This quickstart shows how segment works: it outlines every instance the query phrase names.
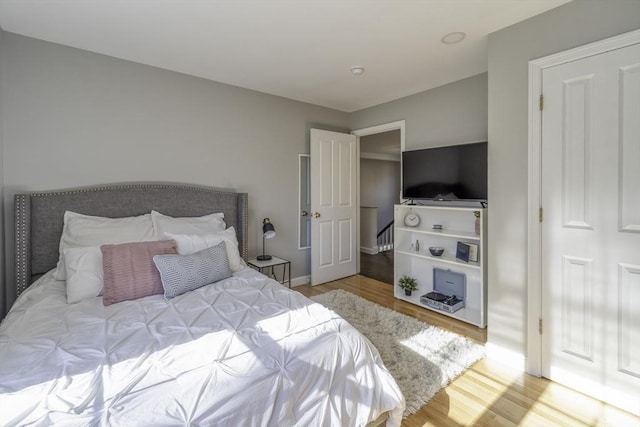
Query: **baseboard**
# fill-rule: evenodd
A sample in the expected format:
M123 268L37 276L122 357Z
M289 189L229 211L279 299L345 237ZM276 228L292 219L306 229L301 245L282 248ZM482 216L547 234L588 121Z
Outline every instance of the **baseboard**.
M377 246L372 248L366 247L361 246L359 251L370 255L375 255L379 253L378 248Z
M485 345L487 357L500 362L512 368L517 369L521 371L526 371L526 357L523 355L495 344L489 343Z
M294 278L291 281L291 286L292 288L298 286L305 285L309 285L311 280L310 275L305 275L307 276L302 276Z

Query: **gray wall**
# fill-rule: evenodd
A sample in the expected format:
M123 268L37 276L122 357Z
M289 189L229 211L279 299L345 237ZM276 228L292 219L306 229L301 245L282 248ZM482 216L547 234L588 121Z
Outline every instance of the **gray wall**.
M193 183L234 189L249 193L250 225L249 254L255 254L259 225L263 217L270 217L279 234L268 242L271 253L292 260L292 277L310 274L309 251L297 251L297 231L298 153L309 153L309 129L313 127L339 131L348 131L348 115L342 112L273 96L8 33L4 33L2 46L4 121L4 189L7 262L6 277L12 277L13 194L18 191L63 188L113 182L154 180Z
M528 61L635 29L640 28L640 0L582 1L575 1L490 35L488 52L489 96L488 108L489 152L489 258L488 339L490 343L522 355L526 353L527 288L526 284L527 240L527 203Z
M4 98L3 81L3 66L4 62L3 58L4 46L4 31L0 30L0 319L4 317L5 297L4 289L5 261L4 236L4 162L3 117L3 102Z
M393 205L399 203L400 187L400 163L393 161L366 159L360 158L360 202L361 206L377 207L377 232L381 231L393 218L394 212Z
M400 120L406 120L405 150L488 140L487 139L487 74L483 73L475 76L410 96L352 113L349 117L349 125L352 130L359 129Z

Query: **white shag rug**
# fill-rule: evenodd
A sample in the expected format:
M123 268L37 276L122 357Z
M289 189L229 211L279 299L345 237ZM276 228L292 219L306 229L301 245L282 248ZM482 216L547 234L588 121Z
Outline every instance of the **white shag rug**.
M398 384L406 400L405 417L416 412L444 386L485 355L484 346L475 343L461 336L386 308L343 290L335 290L310 298L336 312L370 340L378 350L385 365Z

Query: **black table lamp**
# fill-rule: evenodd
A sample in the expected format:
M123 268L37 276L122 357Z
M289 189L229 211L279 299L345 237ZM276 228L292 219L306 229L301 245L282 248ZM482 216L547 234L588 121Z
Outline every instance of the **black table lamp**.
M272 255L265 255L265 239L273 238L276 234L275 229L273 225L268 218L264 218L263 223L262 232L263 230L263 254L257 256L257 260L262 261L267 261L272 259Z

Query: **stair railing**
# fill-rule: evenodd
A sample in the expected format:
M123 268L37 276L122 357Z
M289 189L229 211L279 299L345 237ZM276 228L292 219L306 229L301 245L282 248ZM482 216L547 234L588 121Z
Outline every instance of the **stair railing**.
M384 252L388 251L393 250L394 244L394 222L393 220L385 226L377 235L377 240L378 252Z

